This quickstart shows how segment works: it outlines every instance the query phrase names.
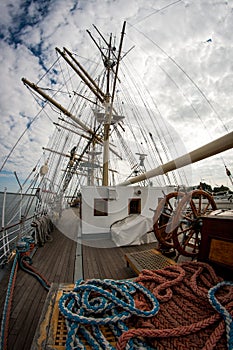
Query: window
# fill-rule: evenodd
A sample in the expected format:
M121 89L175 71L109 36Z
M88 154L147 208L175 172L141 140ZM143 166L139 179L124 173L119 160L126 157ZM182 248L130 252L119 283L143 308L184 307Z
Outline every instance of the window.
M99 199L94 199L94 216L108 216L108 199L106 198L97 198Z
M133 199L129 199L128 210L128 214L140 214L141 212L141 198L131 198Z

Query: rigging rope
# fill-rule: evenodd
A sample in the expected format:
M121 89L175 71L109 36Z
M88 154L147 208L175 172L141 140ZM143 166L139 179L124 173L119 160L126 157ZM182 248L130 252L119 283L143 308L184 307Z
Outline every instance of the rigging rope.
M175 150L174 140L173 142L173 136L168 128L162 115L156 103L152 97L149 90L145 86L144 89L146 91L140 91L139 86L143 84L142 80L139 84L135 79L135 75L139 78L138 74L137 74L133 74L128 68L129 64L136 73L136 69L132 66L132 62L128 59L128 65L125 65L124 66L127 72L126 76L129 76L137 93L140 97L143 104L150 119L150 121L153 126L153 131L155 132L165 156L168 162L169 158L168 154L169 152L167 144L171 143L166 139L168 135ZM156 159L156 157L154 158L156 163L163 164L162 158L157 147L156 152L151 153L151 157L153 160L153 154L155 157L157 152L159 160ZM160 119L155 121L156 116L149 106L149 101L150 99L155 108L157 112ZM173 177L176 185L178 185L174 172L171 173ZM141 119L140 125L144 126L145 124L141 116ZM151 131L151 126L150 129L145 131L148 134L149 131ZM152 145L149 150L153 148ZM138 111L139 116L140 118L140 114ZM182 184L184 182L181 180ZM164 178L165 185L166 183ZM178 153L175 154L178 155ZM145 120L145 115L144 118Z
M183 68L163 49L152 39L148 37L148 36L133 25L132 26L129 22L128 24L149 41L161 51L169 60L175 64L175 65L188 79L196 88L200 93L212 110L218 118L226 132L229 132L228 128L226 126L223 122L221 117L213 105L210 101L205 94L197 84Z
M143 17L135 22L134 25L139 23L143 21L149 17L154 15L155 14L156 14L174 5L182 1L183 0L177 0L173 2L168 4L163 7L159 9L154 10L154 11L146 16Z
M4 169L5 165L13 152L21 140L28 130L28 124L27 126L21 134L14 145L11 149L7 156L6 157L0 169L0 172ZM40 110L30 122L30 126L31 126L33 122L37 119L40 114L42 110Z
M124 86L124 90L122 92L126 101L127 101L130 107L132 104L131 112L138 125L140 133L147 147L146 152L149 153L150 158L147 158L150 168L153 168L155 163L161 163L157 158L157 150L154 148L150 138L148 135L151 130L151 126L148 122L150 121L154 127L163 150L166 156L167 151L158 130L156 129L161 128L160 122L155 125L154 120L154 113L150 110L148 100L150 98L154 104L154 102L147 90L147 95L143 94L139 87L143 82L138 83L135 78L138 74L133 74L129 72L126 65L123 65L125 69L127 74L124 74L125 78L124 81L126 81L126 75L130 78L131 85L133 84L134 91L131 95L127 90L126 86ZM140 145L139 153L145 153L142 146ZM138 140L132 131L132 125L131 127L131 131L135 139L135 144ZM143 106L143 116L141 111L140 104ZM133 96L137 96L136 102L134 101ZM130 125L130 118L128 118L128 122ZM164 176L163 180L166 185L165 178ZM132 66L132 61L128 63ZM152 159L153 164L149 164ZM159 178L155 179L159 182ZM161 130L160 129L160 133L163 134ZM160 154L158 154L159 159L160 158ZM130 86L130 83L127 84Z

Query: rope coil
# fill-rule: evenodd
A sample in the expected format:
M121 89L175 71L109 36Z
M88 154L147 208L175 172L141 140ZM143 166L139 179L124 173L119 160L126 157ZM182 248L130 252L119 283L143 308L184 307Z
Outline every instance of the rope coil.
M16 250L16 253L12 267L8 285L7 290L4 306L2 317L1 327L0 344L0 348L3 350L7 350L8 336L9 325L11 309L13 296L13 293L16 279L18 267L18 253Z
M154 295L141 285L134 282L126 281L121 281L92 279L85 282L81 280L77 281L73 291L62 296L59 302L59 306L61 313L65 316L68 330L68 334L66 344L66 349L72 349L76 347L80 349L85 349L84 344L81 338L85 338L89 345L94 349L114 349L104 336L100 327L108 324L114 334L118 337L129 328L124 322L133 315L147 318L156 315L159 309L159 303ZM149 308L142 310L138 308L133 297L137 293L147 299ZM148 348L142 341L133 339L129 343L129 348L136 349L139 345L141 349Z
M212 300L214 308L210 302L219 287L227 284L222 279L216 275L213 269L210 265L199 262L185 262L181 264L165 267L164 269L151 271L144 269L135 281L147 288L154 294L160 303L160 310L157 316L149 319L145 323L145 320L138 318L135 322L135 329L131 329L123 333L118 340L117 347L118 350L123 350L129 341L134 337L143 337L153 347L160 349L179 350L196 349L209 350L216 349L226 350L227 345L229 350L233 350L231 341L232 331L233 301L233 289L230 287L227 294L225 289L218 295L220 305L216 306L217 302ZM228 336L225 335L225 324L221 317L225 318ZM209 291L210 297L207 296Z
M7 350L8 335L10 319L11 310L13 298L14 289L17 275L18 267L27 272L38 279L38 280L46 290L49 290L50 284L42 275L31 266L32 261L29 255L30 253L30 243L33 243L33 239L27 236L24 241L23 239L17 243L16 251L14 261L12 265L11 271L8 284L7 289L3 311L2 316L0 338L0 349Z
M217 299L215 295L217 291L223 287L228 286L229 286L233 287L233 282L224 281L219 283L208 291L208 295L210 303L217 312L222 316L224 320L226 325L226 329L227 341L228 350L233 350L233 318L231 314L227 310Z

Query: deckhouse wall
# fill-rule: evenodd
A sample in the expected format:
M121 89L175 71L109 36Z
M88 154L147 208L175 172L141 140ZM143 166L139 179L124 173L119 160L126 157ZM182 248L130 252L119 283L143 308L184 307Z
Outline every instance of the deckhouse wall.
M153 213L150 209L156 209L157 206L160 199L164 197L164 193L166 194L174 190L174 188L169 186L167 187L147 187L131 186L127 187L123 186L106 187L102 186L86 186L81 189L82 200L81 203L82 235L90 234L105 233L110 233L110 227L113 223L126 217L133 211L134 214L138 213L149 218L153 217Z

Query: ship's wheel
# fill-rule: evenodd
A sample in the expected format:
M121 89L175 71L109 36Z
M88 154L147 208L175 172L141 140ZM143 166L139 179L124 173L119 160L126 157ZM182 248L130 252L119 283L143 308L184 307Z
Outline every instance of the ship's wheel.
M173 216L171 224L169 228L170 229L174 246L180 255L194 257L198 255L201 238L201 228L202 222L201 217L208 214L212 211L217 209L216 204L212 196L208 193L202 190L195 190L188 193L181 199L176 211L175 215Z
M172 239L171 222L177 207L181 199L185 194L182 192L175 191L177 192L172 192L166 195L159 203L155 211L153 219L153 227L154 233L160 245L159 248L161 250L174 248L174 244Z

